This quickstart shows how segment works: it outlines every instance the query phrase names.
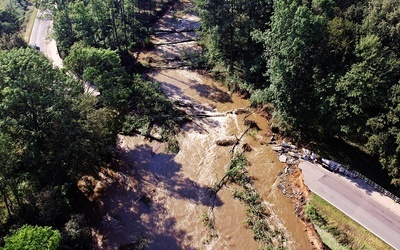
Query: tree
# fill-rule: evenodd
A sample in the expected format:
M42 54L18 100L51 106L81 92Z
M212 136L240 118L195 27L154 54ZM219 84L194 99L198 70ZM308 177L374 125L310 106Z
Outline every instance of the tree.
M400 0L373 0L369 1L369 5L367 9L367 15L364 20L362 27L364 32L368 34L373 34L379 37L383 46L384 46L395 52L400 57L400 32L399 27L400 5Z
M261 45L252 40L251 33L255 30L259 30L263 31L267 29L272 10L272 1L268 0L251 1L235 0L221 0L217 1L199 0L196 3L199 14L202 20L202 42L205 47L206 55L210 64L220 63L226 66L231 74L237 74L242 78L254 84L262 78L262 69L263 61L261 57L263 49Z
M53 29L54 35L57 42L57 46L59 50L61 55L63 56L67 53L69 49L77 40L76 36L75 36L72 24L72 21L70 17L68 11L70 11L68 9L65 5L64 7L59 9L56 13L58 13L54 16Z
M86 47L79 43L77 43L71 48L70 55L64 59L64 65L70 70L75 73L82 82L97 87L101 94L101 98L106 106L113 107L120 111L126 108L127 99L131 93L129 86L130 81L127 74L123 68L119 57L117 53L109 49L98 49L91 47Z
M24 225L11 235L4 239L5 243L4 250L26 249L35 250L44 249L51 250L55 250L59 248L61 241L61 235L58 230L54 230L49 227L42 227L38 226Z
M10 34L14 33L18 31L20 27L20 21L18 17L15 12L12 11L12 9L8 9L6 10L0 10L0 21L1 19L0 26L0 36L2 36L4 34Z
M102 1L92 0L86 1L78 0L76 1L59 1L57 8L53 10L54 14L54 30L57 41L62 51L68 54L70 47L76 42L82 42L84 46L93 47L123 51L127 51L133 48L147 37L148 37L150 29L146 28L145 23L149 26L150 22L146 15L139 19L140 14L139 4L137 0L112 0Z
M18 32L20 29L20 23L21 25L20 19L13 9L9 8L5 10L0 10L0 51L13 48L25 47L26 43Z
M64 224L69 211L68 202L68 191L73 188L70 184L84 174L93 171L109 157L108 147L114 143L117 129L115 120L116 112L106 107L98 108L96 97L84 94L81 84L53 67L51 63L39 52L31 48L26 48L0 52L0 164L0 193L4 201L8 203L7 207L9 216L18 215L20 220L29 220L33 223L40 223L54 225Z
M268 70L269 79L271 83L270 90L274 95L273 100L277 112L281 119L282 125L286 123L287 128L298 131L314 125L319 115L320 99L316 93L318 85L315 78L319 70L319 66L324 57L324 46L326 38L325 27L325 20L322 16L314 15L310 9L302 4L298 4L296 1L276 0L274 3L274 13L271 19L271 29L258 38L265 41L265 55L268 61Z
M379 38L373 34L362 38L356 47L356 51L357 61L352 65L350 69L337 83L335 96L336 104L333 105L337 113L336 118L341 127L341 131L347 136L352 137L352 135L356 135L355 137L361 139L359 135L365 133L365 126L368 119L387 112L389 91L393 84L393 80L399 78L398 69L399 64L396 60L394 55L383 48Z

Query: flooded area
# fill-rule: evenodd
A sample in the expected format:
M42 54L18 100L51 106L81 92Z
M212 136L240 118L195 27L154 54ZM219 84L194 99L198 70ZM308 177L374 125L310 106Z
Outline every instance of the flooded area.
M167 152L163 143L147 140L141 136L119 136L118 154L124 165L118 173L119 181L110 186L102 196L101 211L102 223L95 231L95 245L97 249L118 249L122 243L132 246L148 245L149 249L259 249L263 245L254 239L254 233L246 224L246 210L244 204L232 196L235 185L227 183L215 196L211 190L223 177L229 168L232 152L232 147L217 146L217 141L229 138L241 138L237 148L242 149L246 144L249 149L244 153L249 163L246 168L254 183L254 187L263 199L274 227L284 232L285 241L284 247L288 249L313 249L300 220L295 214L295 208L291 201L278 189L278 175L284 168L266 142L271 135L267 119L256 112L248 109L248 101L235 94L229 93L226 88L203 72L198 72L182 68L168 69L159 69L149 73L148 77L152 80L159 82L163 91L173 101L186 104L184 111L191 116L191 121L182 126L178 139L180 150L177 155ZM170 60L182 55L181 43L187 48L196 46L194 42L175 43L181 39L193 40L197 35L189 31L178 38L171 32L172 39L162 32L162 38L153 37L153 41L164 44L174 41L169 45L156 46L155 50L141 55L141 60L171 68ZM181 11L184 15L178 17L173 16L183 8L193 9L189 2L183 2L167 12L154 30L192 30L192 25L198 25L198 19L187 11ZM248 129L245 121L253 121L259 129ZM213 229L207 228L206 219L213 221ZM170 28L171 22L188 24Z

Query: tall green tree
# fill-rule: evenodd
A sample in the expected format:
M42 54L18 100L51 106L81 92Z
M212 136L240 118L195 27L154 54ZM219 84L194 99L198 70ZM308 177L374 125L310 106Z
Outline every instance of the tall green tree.
M356 47L356 52L357 60L346 73L337 83L335 97L336 103L333 108L336 110L336 119L341 127L341 131L347 136L351 138L353 134L357 138L361 139L361 135L365 134L366 124L368 119L387 112L389 92L393 83L393 79L398 79L398 63L394 55L383 48L379 38L373 35L369 35L361 39Z
M6 8L5 10L0 10L0 50L4 50L14 48L25 47L26 43L18 32L19 32L21 23L20 19L14 9L10 8Z
M52 225L62 223L63 219L69 213L59 213L68 209L68 189L81 175L95 170L108 157L108 147L113 144L116 136L115 122L116 112L106 107L98 108L96 98L92 96L83 94L82 84L69 77L57 69L39 52L31 48L25 49L15 49L0 52L0 146L0 193L7 204L8 213L10 217L14 214L19 214L22 221L26 218L32 222Z
M263 49L262 45L253 41L251 34L254 30L259 30L263 31L267 29L272 11L272 1L268 0L251 1L237 0L220 0L216 1L202 0L198 0L196 3L199 14L202 20L202 39L208 60L212 65L217 62L221 63L227 67L230 73L236 74L248 81L255 83L262 78L261 73L263 62L261 59Z
M138 0L110 0L104 1L92 0L86 1L78 0L76 1L60 1L54 11L54 32L61 51L67 54L71 46L76 42L81 42L86 46L92 46L106 49L109 48L113 50L127 51L133 48L139 44L149 35L150 29L145 27L150 25L149 20L140 17L140 12Z
M372 38L376 41L375 46L363 47L362 60L355 65L364 64L363 72L359 75L365 75L365 81L371 80L363 85L375 91L365 91L368 96L366 101L375 107L367 109L366 134L365 132L366 148L373 154L379 156L382 166L387 169L389 174L392 178L392 184L400 187L400 128L399 119L400 115L399 111L400 81L400 33L399 29L400 3L398 0L389 0L379 1L371 0L366 11L366 15L363 21L361 29L363 36L360 40L360 45L368 41Z
M324 56L324 46L326 39L326 35L325 20L322 16L313 14L310 8L298 1L276 0L274 3L274 13L271 19L271 29L264 33L265 49L265 55L268 61L268 73L271 84L270 91L273 95L273 100L277 112L283 122L289 129L298 130L314 125L319 115L320 100L318 95L316 94L318 85L315 78L319 70L319 65Z
M131 93L131 91L129 87L130 81L128 76L121 64L120 58L116 52L109 49L99 49L91 47L85 47L80 43L76 43L71 49L69 56L65 58L64 65L70 70L75 73L82 82L91 86L95 86L101 94L100 97L106 106L113 107L120 111L126 108L127 100Z
M367 9L367 14L363 22L362 28L364 33L373 34L380 38L382 45L395 52L400 57L400 30L399 26L400 8L400 0L371 0Z
M14 33L18 31L20 27L20 21L17 14L11 9L7 9L5 10L0 10L0 36L4 34L9 34Z

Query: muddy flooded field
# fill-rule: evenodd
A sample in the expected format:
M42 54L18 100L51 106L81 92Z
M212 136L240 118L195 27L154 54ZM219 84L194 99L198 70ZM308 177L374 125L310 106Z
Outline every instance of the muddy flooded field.
M258 249L263 245L254 239L254 233L246 224L246 210L244 204L232 196L236 185L229 184L221 188L216 195L210 191L223 177L228 169L232 155L232 147L217 146L217 141L240 138L237 149L247 148L244 153L249 163L246 168L253 181L253 185L264 201L272 226L283 233L284 241L283 246L288 249L313 249L300 220L295 214L295 208L291 201L278 189L278 173L284 169L267 143L271 134L267 119L248 107L248 101L228 92L226 88L203 72L197 72L182 68L175 69L159 69L148 74L149 78L160 83L165 94L174 101L185 104L184 112L191 115L192 121L185 124L181 129L178 139L180 150L178 154L166 152L164 143L146 140L143 136L119 136L118 151L119 158L124 164L119 172L114 173L118 180L108 185L101 197L101 225L94 230L95 249L118 249L123 242L129 246L147 245L149 249ZM159 30L190 30L179 38L171 32L171 39L163 32L161 38L154 37L152 42L164 44L156 47L154 51L141 55L142 61L155 63L162 62L167 67L171 61L163 59L180 57L182 50L179 46L198 48L193 41L177 43L178 39L196 38L196 34L190 31L200 20L189 11L194 7L188 2L180 2L163 17L155 28ZM248 129L248 120L257 125L258 129ZM177 17L176 12L184 14ZM207 223L212 222L212 227Z

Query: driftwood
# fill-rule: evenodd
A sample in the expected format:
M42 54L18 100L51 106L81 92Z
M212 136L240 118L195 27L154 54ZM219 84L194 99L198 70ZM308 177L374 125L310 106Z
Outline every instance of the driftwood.
M189 66L187 63L186 65L182 65L170 66L152 66L152 68L162 70L167 70L172 69L170 70L179 69L184 69Z
M252 149L251 146L247 143L245 143L242 148L245 152L249 152L253 150Z
M237 138L231 138L227 139L217 140L216 143L218 146L231 146L236 144L237 142Z
M188 40L183 40L175 42L164 43L160 43L152 44L155 46L159 46L172 45L191 42L198 41L195 39L186 39Z
M231 150L232 154L232 157L230 158L233 158L233 154L235 151L236 146L239 145L240 142L244 136L250 129L250 128L249 126L239 138L238 137L236 143L234 144Z
M159 30L154 30L154 33L184 33L191 32L195 32L199 29L178 29L180 30L172 29L157 29Z
M236 109L232 112L237 115L243 114L246 114L250 113L249 109L245 108L240 108Z
M245 119L244 124L250 128L254 128L255 129L260 130L260 129L255 121L250 120L246 120Z

